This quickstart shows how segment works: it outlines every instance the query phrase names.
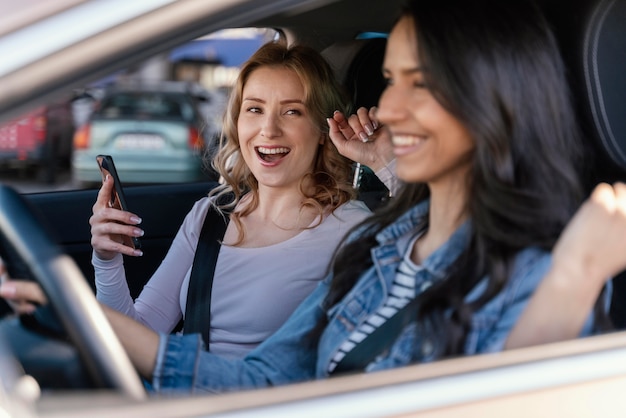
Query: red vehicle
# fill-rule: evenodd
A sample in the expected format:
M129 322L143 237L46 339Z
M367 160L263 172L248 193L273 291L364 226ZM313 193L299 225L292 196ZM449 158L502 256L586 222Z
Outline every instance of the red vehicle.
M28 171L34 170L39 179L51 183L55 181L57 170L63 167L68 167L72 152L72 140L74 128L72 122L70 103L60 103L53 105L39 108L0 127L0 166Z

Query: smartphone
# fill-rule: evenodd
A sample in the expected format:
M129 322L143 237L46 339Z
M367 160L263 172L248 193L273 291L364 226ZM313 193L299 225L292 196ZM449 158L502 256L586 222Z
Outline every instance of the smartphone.
M115 208L126 211L128 211L128 207L126 201L122 185L119 178L113 159L110 155L99 155L95 158L101 171L103 182L107 175L112 177L114 181L114 190L109 199L109 206ZM123 236L124 244L138 250L141 248L141 241L136 237Z

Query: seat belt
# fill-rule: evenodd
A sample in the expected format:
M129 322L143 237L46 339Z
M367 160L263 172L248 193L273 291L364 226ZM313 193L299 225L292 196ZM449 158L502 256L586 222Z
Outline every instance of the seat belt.
M211 203L206 215L198 241L189 282L183 329L183 334L201 333L207 352L209 349L210 314L212 287L216 263L221 245L229 220L229 215L223 216Z
M332 373L333 375L343 373L364 371L367 366L376 359L376 357L392 346L396 341L402 331L410 322L416 318L419 305L417 301L421 298L416 297L403 307L366 337L344 356L336 366Z

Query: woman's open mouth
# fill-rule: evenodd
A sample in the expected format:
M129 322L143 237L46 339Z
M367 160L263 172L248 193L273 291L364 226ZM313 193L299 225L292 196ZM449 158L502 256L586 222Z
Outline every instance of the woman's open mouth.
M271 148L258 146L260 147L255 147L256 152L260 159L266 162L274 162L279 160L285 157L290 151L290 149L285 147L279 147Z

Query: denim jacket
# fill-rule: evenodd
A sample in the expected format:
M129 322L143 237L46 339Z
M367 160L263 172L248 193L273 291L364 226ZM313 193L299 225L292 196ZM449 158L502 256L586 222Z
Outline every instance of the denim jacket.
M327 277L297 309L278 331L242 359L225 359L205 351L199 335L161 335L152 384L157 391L218 392L238 389L285 384L326 377L329 363L338 348L354 330L384 303L400 262L416 229L428 212L429 201L417 205L377 235L378 246L372 249L373 266L363 273L358 282L342 301L326 312L323 305L332 277ZM474 313L465 343L465 354L470 355L502 350L507 337L538 284L549 268L551 261L551 254L536 248L527 248L516 256L512 272L506 285L499 293ZM451 265L466 247L470 232L470 225L467 221L438 249L421 264L423 268L416 279L416 293L421 293L420 285L443 277L447 268ZM419 341L414 326L408 326L389 349L367 367L368 371L386 369L409 364L417 346L424 361L432 360L433 346L429 341ZM317 345L308 343L308 335L322 315L328 315L329 322ZM470 301L480 296L487 284L484 278L467 296L466 300ZM591 315L585 325L582 335L589 335L593 329L593 320Z

